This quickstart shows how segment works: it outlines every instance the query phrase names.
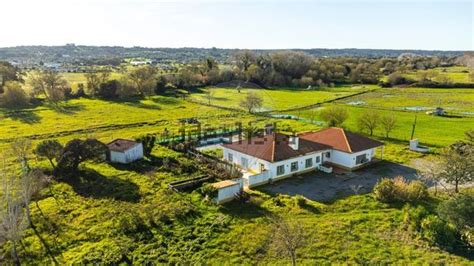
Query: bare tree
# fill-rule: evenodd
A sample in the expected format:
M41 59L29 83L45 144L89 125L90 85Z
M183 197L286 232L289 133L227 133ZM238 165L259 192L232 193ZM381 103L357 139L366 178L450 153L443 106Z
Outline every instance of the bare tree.
M291 220L287 220L281 217L271 217L272 227L272 235L271 233L273 247L278 254L284 254L290 257L292 265L296 265L297 257L297 250L304 246L307 241L307 233L303 229L300 224L295 221Z
M251 113L256 109L261 107L263 102L263 101L262 97L252 92L249 92L243 100L241 101L240 106L248 110L249 113Z
M380 118L380 123L385 134L386 138L390 138L389 137L390 132L396 127L397 118L392 114L388 115L384 115L381 117Z
M67 82L59 73L52 71L44 71L42 72L34 72L31 74L30 81L32 88L33 88L32 93L33 96L37 96L42 94L51 102L56 103L60 101L65 99L66 93L69 86Z
M205 95L208 101L208 104L211 105L211 102L214 97L214 91L212 89L208 89L205 93Z
M450 184L454 185L456 194L459 192L459 186L474 181L474 145L468 143L462 142L458 142L450 146L445 149L442 154L442 169L439 174L439 178Z
M370 136L372 136L374 131L377 127L379 123L380 119L380 115L376 112L372 110L373 111L367 111L362 114L358 118L357 122L360 129L361 130L366 130L369 132Z
M30 167L28 161L28 156L31 150L32 145L30 140L26 138L19 138L14 140L11 144L11 150L13 154L14 155L24 171L29 171Z
M441 181L441 177L440 175L442 170L441 163L439 160L430 160L420 159L415 161L415 167L417 170L417 176L426 183L434 185L435 191L435 195L437 194L438 190L438 186L440 185Z
M2 200L0 206L0 244L10 242L12 246L11 255L16 265L20 265L20 261L17 250L17 242L22 239L25 230L28 226L27 218L23 201L21 197L21 193L17 193L19 189L18 178L4 167L3 168L0 174L2 182L1 190L2 192L1 196Z
M97 72L90 72L85 74L86 79L87 83L86 82L87 93L91 96L95 96L98 92L101 84L102 84L108 81L110 76L110 72L108 71L101 71Z

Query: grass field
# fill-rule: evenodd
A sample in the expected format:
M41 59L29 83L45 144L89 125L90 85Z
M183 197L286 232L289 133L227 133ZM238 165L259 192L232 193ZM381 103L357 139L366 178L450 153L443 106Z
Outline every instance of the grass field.
M349 86L330 88L318 90L319 89L312 90L287 88L271 89L242 89L240 93L235 89L225 88L214 88L210 87L203 90L211 92L211 104L221 106L237 108L241 108L240 103L246 96L249 93L254 93L260 96L263 100L263 107L258 111L275 111L305 106L319 103L375 88L375 86L369 85L362 86ZM209 103L208 95L204 93L200 93L191 95L191 99L205 103Z
M285 264L290 262L268 247L271 229L268 217L276 214L298 222L304 228L309 240L298 252L298 262L306 264L392 264L470 264L469 260L434 247L412 235L403 228L401 206L383 204L374 200L373 195L356 195L325 204L307 200L301 206L295 197L272 195L256 190L251 192L250 202L244 204L235 202L222 206L208 205L197 191L190 193L176 193L167 188L169 182L185 179L202 174L201 165L177 152L158 146L153 152L153 159L130 166L115 166L104 163L87 163L78 171L76 179L54 180L49 189L44 189L38 199L38 205L31 203L32 218L37 230L28 229L18 251L24 264L52 264L45 245L60 264L141 264L152 261L158 264ZM197 117L204 126L233 125L237 122L247 123L253 120L260 128L266 123L278 121L278 128L286 132L315 130L322 126L301 121L272 119L248 114L244 112L224 110L170 97L155 96L124 101L107 101L92 99L73 99L59 106L41 105L17 112L1 110L0 149L6 150L13 137L36 136L35 144L39 139L56 138L63 143L73 138L95 137L105 142L118 138L131 138L148 133L160 133L166 128L173 132L180 128L179 118ZM424 143L438 146L448 144L463 137L463 132L473 126L473 118L454 118L434 117L419 113L416 135ZM407 151L405 142L409 137L414 112L393 111L399 120L399 125L392 134L395 139L387 141L385 148L385 158L397 162L405 162L422 155ZM330 99L337 93L348 93L361 90L336 88L325 91L272 90L270 94L276 98L277 106L283 109ZM351 106L345 100L339 104L349 107L350 116L346 126L356 131L356 117L367 108ZM238 106L237 92L226 89L217 89L226 98L218 104ZM50 167L45 160L33 158L30 163L35 166ZM420 203L434 209L438 201L435 197ZM318 111L306 110L293 113L308 118ZM171 158L178 166L167 167L163 164L163 158ZM0 253L8 253L11 248L8 244L0 247ZM371 101L379 95L369 93ZM198 99L203 95L192 95Z
M474 81L474 80L470 79L469 74L470 72L474 71L472 68L459 66L454 66L456 67L445 67L447 68L442 67L436 68L434 69L438 75L434 80L437 81L442 81L442 77L447 77L451 82L462 83L473 83ZM428 71L430 70L419 70L415 72L410 72L403 75L411 79L415 80L419 80L419 73Z
M401 206L392 206L374 201L372 194L349 197L325 204L307 200L302 204L296 204L295 197L270 195L257 191L251 192L250 202L244 204L235 202L220 207L206 204L198 193L175 193L166 188L168 182L188 178L191 174L157 165L144 172L102 164L88 164L80 174L81 182L71 181L53 182L50 190L45 190L37 206L33 204L31 208L38 235L29 228L19 250L25 264L47 264L51 262L39 237L47 244L52 254L59 263L81 264L100 263L120 264L132 261L136 264L152 261L159 263L264 264L289 263L288 259L276 253L268 246L271 230L268 217L275 214L297 221L303 227L308 238L306 245L298 253L299 263L348 263L352 264L373 263L469 264L468 260L427 245L424 241L415 238L403 229ZM157 158L169 157L186 164L193 163L178 153L159 147L152 154ZM435 198L423 204L430 206L437 203Z
M416 88L391 88L389 89L379 89L360 95L344 99L337 102L353 105L359 105L369 107L390 109L397 110L413 110L417 108L421 108L425 111L429 110L431 111L438 107L444 108L449 113L453 113L463 115L474 115L474 89L438 89Z

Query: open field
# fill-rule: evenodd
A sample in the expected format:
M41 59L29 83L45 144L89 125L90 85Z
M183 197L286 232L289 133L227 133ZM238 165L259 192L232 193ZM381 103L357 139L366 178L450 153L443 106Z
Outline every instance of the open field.
M296 197L269 194L261 190L250 191L250 201L246 203L233 202L220 207L205 203L203 196L196 191L188 193L175 193L167 188L169 182L186 179L202 174L200 165L181 154L163 147L156 147L151 159L127 166L110 165L105 163L86 163L77 174L77 179L53 180L50 188L43 190L36 204L30 204L36 231L28 229L19 252L25 264L51 264L51 255L61 264L124 264L132 262L138 264L153 261L157 263L194 264L279 264L288 262L268 246L272 228L268 216L277 215L299 222L310 240L298 253L298 262L323 264L336 263L364 264L369 263L470 264L469 259L434 247L408 233L403 226L402 206L384 204L375 200L371 194L340 197L333 202L323 203L305 199L303 204L298 204ZM301 121L274 119L211 107L165 96L154 96L123 101L106 101L94 99L73 99L58 106L42 105L21 111L1 110L0 149L6 149L12 138L37 135L33 143L45 138L55 138L64 143L73 138L95 137L104 142L117 138L131 138L148 133L161 133L165 128L175 133L180 127L179 119L195 117L205 126L233 125L237 122L247 123L253 120L259 128L266 123L278 121L278 128L285 132L314 130L322 126ZM469 118L454 118L434 117L420 114L416 135L424 143L435 145L446 145L462 136L473 120ZM394 140L387 141L384 158L397 162L404 162L422 155L408 151L397 139L408 139L414 112L394 111L399 119L399 126L393 133ZM283 90L272 92L279 102L281 108L294 107L300 93L313 93L319 101L319 92L296 92ZM355 118L367 108L345 105L350 111L351 116L347 122L349 128L356 130ZM433 210L439 202L436 197L420 203ZM30 161L35 166L50 167L47 161L35 158ZM315 110L293 112L297 116L310 117ZM169 158L179 165L170 167L164 165L163 158ZM337 92L325 91L322 97L332 97ZM9 252L9 244L0 247L1 252ZM301 101L311 105L316 102L301 97ZM231 96L237 93L224 91L224 96ZM233 104L238 104L237 100L232 99ZM295 178L290 182L300 182Z
M446 76L451 82L460 83L473 83L474 80L470 79L469 74L470 72L474 71L472 68L460 66L453 67L441 67L433 69L437 75L434 79L434 81L442 81ZM419 80L419 74L423 72L429 71L431 70L419 70L415 72L411 72L402 75L406 77L415 80Z
M262 97L263 101L263 107L258 111L275 111L301 107L319 103L345 96L376 88L376 86L368 85L361 86L347 86L323 89L306 90L306 89L281 88L275 89L241 89L240 94L237 89L225 88L219 88L209 87L203 90L211 92L211 104L225 107L240 108L240 102L245 98L248 93L254 93ZM191 99L205 103L209 103L208 95L204 93L200 93L191 95Z
M392 88L388 89L379 89L363 94L337 101L339 103L344 103L350 105L356 105L374 108L380 108L398 110L404 110L413 111L417 109L424 112L429 111L433 111L436 107L440 107L444 108L446 112L454 114L465 115L470 115L474 116L474 89L438 89L416 88Z

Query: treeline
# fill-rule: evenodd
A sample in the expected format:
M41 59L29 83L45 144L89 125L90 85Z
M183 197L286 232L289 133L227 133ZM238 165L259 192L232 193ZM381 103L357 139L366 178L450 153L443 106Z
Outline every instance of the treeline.
M193 62L181 68L177 74L163 76L166 82L181 88L189 88L202 86L213 85L234 80L241 80L255 83L263 87L278 86L306 87L310 86L323 87L338 84L350 83L379 84L381 76L395 73L405 73L415 70L424 70L444 66L450 66L454 65L455 58L449 57L424 57L409 55L401 56L397 58L381 58L377 59L371 58L346 57L328 58L317 58L301 52L285 51L260 55L250 51L241 51L234 54L227 65L221 65L211 58L201 61Z

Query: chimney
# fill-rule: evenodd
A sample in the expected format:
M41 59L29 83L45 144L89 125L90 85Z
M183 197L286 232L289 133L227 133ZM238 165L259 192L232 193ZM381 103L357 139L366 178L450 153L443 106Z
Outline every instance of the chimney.
M275 128L274 124L266 124L264 127L264 135L271 135L273 132Z
M294 135L289 137L289 145L292 149L297 150L299 149L299 137L296 135Z

